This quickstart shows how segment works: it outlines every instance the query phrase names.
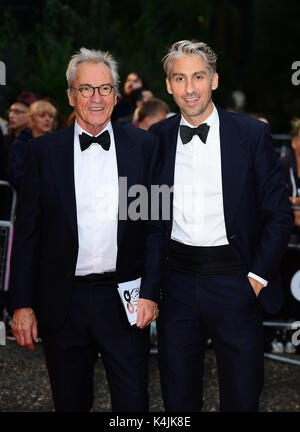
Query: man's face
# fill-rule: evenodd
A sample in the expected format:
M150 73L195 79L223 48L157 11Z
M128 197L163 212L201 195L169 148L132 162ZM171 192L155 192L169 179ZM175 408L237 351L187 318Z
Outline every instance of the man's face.
M13 130L17 133L19 133L22 129L26 127L27 122L27 118L26 115L28 111L29 110L27 106L22 103L18 102L14 102L16 103L12 104L9 110L9 128Z
M101 96L98 91L96 88L94 96L87 98L83 97L80 91L74 90L73 91L69 90L68 93L69 101L70 105L74 107L77 122L84 130L93 135L97 135L106 127L110 120L112 112L116 103L116 97L113 90L108 96ZM79 88L88 85L95 87L104 84L109 84L114 85L113 78L110 70L104 63L96 63L88 62L80 64L76 71L74 83L72 83L72 87Z
M205 120L211 113L213 109L213 105L211 99L212 91L218 87L218 76L216 72L211 80L210 71L202 58L195 56L183 56L178 58L174 59L169 79L166 79L167 89L168 93L172 95L184 118L193 126L197 126Z
M142 87L142 82L138 76L134 73L130 73L127 77L124 86L124 91L125 95L131 94L132 90Z

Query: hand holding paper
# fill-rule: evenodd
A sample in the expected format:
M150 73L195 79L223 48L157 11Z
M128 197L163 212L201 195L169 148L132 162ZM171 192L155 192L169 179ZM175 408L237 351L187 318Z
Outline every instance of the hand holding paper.
M141 278L131 281L118 284L118 290L126 312L128 319L129 323L132 325L136 324L139 328L143 329L158 317L158 307L156 302L147 299L139 298L140 286L141 282Z

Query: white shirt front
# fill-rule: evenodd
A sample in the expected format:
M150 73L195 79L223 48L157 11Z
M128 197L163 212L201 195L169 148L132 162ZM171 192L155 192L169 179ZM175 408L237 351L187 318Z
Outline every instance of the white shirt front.
M219 117L215 105L212 113L205 121L210 127L205 145L201 140L198 135L194 135L189 143L183 144L178 130L174 180L173 219L171 238L186 245L199 246L217 246L229 244L226 232L223 201L222 174ZM268 281L249 271L248 275L267 286ZM181 117L180 125L194 127Z
M198 135L194 135L190 142L183 145L178 132L175 167L173 211L173 222L171 238L188 245L197 246L216 246L228 244L226 233L223 205L223 196L221 170L221 158L219 124L219 117L215 106L212 113L205 121L210 127L206 143L202 142ZM180 124L192 127L182 116Z
M117 248L118 206L118 173L115 144L113 130L110 122L101 133L108 129L110 136L111 143L109 151L105 151L98 143L92 143L86 151L81 151L79 139L79 135L83 132L89 134L85 131L75 121L74 138L74 172L77 218L79 246L75 275L81 276L93 273L100 273L112 271L116 270Z

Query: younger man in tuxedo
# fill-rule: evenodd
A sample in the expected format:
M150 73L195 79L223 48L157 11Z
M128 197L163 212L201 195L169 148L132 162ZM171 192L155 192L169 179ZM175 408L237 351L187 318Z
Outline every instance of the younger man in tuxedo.
M220 390L220 410L225 411L257 411L259 404L259 396L263 386L263 332L261 303L270 312L278 310L281 300L281 293L278 270L281 256L286 248L292 223L292 217L280 167L271 143L269 127L265 123L217 108L212 101L212 92L218 88L218 75L216 71L216 54L204 43L184 40L173 44L164 60L167 90L173 97L181 112L151 127L150 131L159 137L161 165L158 183L174 188L170 206L171 220L164 220L165 243L160 245L165 254L165 279L162 289L162 302L159 321L159 348L162 390L165 407L169 411L199 411L202 406L202 383L204 356L207 338L211 337L217 360Z

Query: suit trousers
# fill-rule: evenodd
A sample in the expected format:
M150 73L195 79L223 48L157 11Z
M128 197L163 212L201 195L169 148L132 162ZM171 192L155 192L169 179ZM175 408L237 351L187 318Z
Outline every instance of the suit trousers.
M203 381L204 357L208 338L211 338L216 357L218 372L221 411L259 411L259 397L263 386L264 364L264 354L262 308L245 273L209 277L196 276L169 270L165 280L158 324L159 359L162 393L166 411L200 411L203 405Z
M63 327L54 332L42 331L42 340L51 386L55 410L59 412L86 412L91 410L93 403L93 381L94 367L100 353L105 368L111 396L112 411L148 411L148 370L149 348L149 327L143 330L129 324L116 285L103 285L89 286L85 284L75 283L68 314Z

